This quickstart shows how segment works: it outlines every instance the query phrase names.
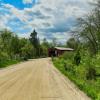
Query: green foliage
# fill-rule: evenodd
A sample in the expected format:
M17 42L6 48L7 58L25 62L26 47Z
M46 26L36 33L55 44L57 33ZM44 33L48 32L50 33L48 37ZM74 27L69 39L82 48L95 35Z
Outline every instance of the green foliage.
M72 60L74 59L74 52L73 52L69 51L71 52L66 52L62 55L60 57L67 60L69 59Z
M48 55L48 49L50 45L47 41L48 40L44 39L42 44L41 45L36 31L35 30L31 33L30 38L31 39L20 38L16 35L10 31L6 29L5 29L1 31L0 32L0 67L5 67L7 65L13 64L13 62L21 61L25 60L25 61L29 59L41 57L47 57Z
M34 47L35 57L39 57L40 55L40 43L39 39L37 35L37 32L35 30L31 33L30 38L31 39L29 39L33 46Z
M82 90L89 96L94 100L99 100L100 98L100 77L97 77L97 75L100 75L100 53L99 53L95 56L91 56L89 53L89 52L82 50L80 50L81 60L81 62L77 68L77 65L73 63L74 55L75 55L78 53L76 52L72 54L69 54L67 57L67 53L66 53L60 57L58 58L53 58L53 62L56 67L65 75L71 80Z
M88 81L89 80L96 79L96 72L95 68L91 67L93 68L89 67L91 68L87 69L86 77Z
M6 60L9 59L9 55L5 52L2 52L1 50L0 55L0 61Z
M16 64L20 62L20 60L4 60L6 61L1 61L0 64L0 68L4 68L10 65Z
M50 45L49 44L45 38L44 38L42 43L41 44L41 54L43 57L47 57L48 55L48 49Z
M64 74L69 77L72 81L76 83L79 88L86 92L93 100L100 100L100 77L96 77L100 75L100 33L100 4L99 0L98 0L97 4L95 4L94 10L86 16L78 19L78 26L76 30L74 36L77 38L70 38L67 42L67 47L73 48L76 52L75 53L71 52L67 52L63 55L58 58L52 58L53 61L56 67ZM36 31L35 30L31 33L30 38L30 42L26 39L20 39L17 37L16 37L10 32L6 30L2 32L0 33L2 33L0 37L0 61L3 61L3 59L10 59L18 57L22 57L25 60L30 59L28 58L35 57L45 56L49 55L47 53L49 46L48 42L44 39L42 44L41 45ZM51 47L53 47L57 45L57 42L55 38L53 39L53 43L51 43ZM80 51L79 53L78 49L80 45Z
M35 30L31 33L30 37L30 40L32 44L35 48L38 48L39 44L39 40L37 36L37 32Z
M97 99L95 100L100 100L100 94L99 92Z
M75 50L77 50L79 43L79 42L74 39L76 38L70 38L67 42L67 44L66 42L67 47L71 48Z
M78 50L74 57L74 61L77 66L80 64L81 60L81 56L79 51Z
M92 9L92 11L83 17L82 18L78 18L78 22L77 20L78 24L76 25L78 25L75 31L75 34L74 35L79 39L80 39L83 44L85 44L85 46L89 51L92 55L95 55L99 52L100 48L100 23L99 25L100 21L100 8L99 4L100 6L100 1L98 0L97 1L95 5L94 3L94 9Z
M11 40L10 46L10 50L12 53L16 55L17 54L20 52L20 38L19 40L18 36L13 36Z
M34 50L32 45L29 44L31 43L26 42L28 43L24 45L21 49L21 56L22 56L24 60L28 60L28 59L33 57L33 50Z
M29 40L27 39L21 38L21 39L13 33L10 31L5 29L1 31L0 32L0 67L4 67L11 64L18 62L20 61L18 60L26 60L27 57L28 60L29 59L33 57L33 47ZM25 58L26 59L22 59L23 58Z

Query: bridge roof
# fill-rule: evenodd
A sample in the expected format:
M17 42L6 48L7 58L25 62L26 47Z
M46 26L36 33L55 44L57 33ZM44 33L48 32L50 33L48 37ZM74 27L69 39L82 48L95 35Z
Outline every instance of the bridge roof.
M69 51L73 51L75 49L69 48L60 47L56 47L54 48L58 50Z

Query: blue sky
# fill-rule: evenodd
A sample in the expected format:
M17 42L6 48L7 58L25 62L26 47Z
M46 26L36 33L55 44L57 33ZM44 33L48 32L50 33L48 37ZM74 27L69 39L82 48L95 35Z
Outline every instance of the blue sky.
M23 0L1 0L1 2L6 4L10 4L14 6L19 9L30 8L35 4L35 0L32 0L32 3L31 1L30 3L31 0L28 1L30 2L27 1L29 0L27 0L26 0L26 4Z
M0 0L0 29L6 28L16 33L18 36L23 37L29 37L30 34L35 28L38 33L41 40L46 37L49 41L53 39L54 38L58 38L56 39L60 42L64 42L69 38L71 34L70 30L71 30L75 27L76 19L79 17L81 17L88 13L88 12L90 9L89 1L90 2L94 1L92 0Z

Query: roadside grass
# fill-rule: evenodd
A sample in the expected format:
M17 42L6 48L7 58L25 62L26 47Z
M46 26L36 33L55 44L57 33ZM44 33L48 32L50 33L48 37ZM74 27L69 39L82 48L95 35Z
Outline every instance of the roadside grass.
M4 68L14 64L16 64L20 62L20 60L7 60L3 61L0 61L0 68Z
M57 69L58 69L66 76L78 86L80 90L84 91L88 96L92 98L92 100L100 100L100 77L96 78L96 80L87 80L86 77L87 68L86 66L88 65L84 64L80 64L80 66L75 66L77 65L73 64L71 60L65 59L64 57L60 57L58 58L54 58L52 59L54 64ZM99 70L96 71L99 72L100 72L100 68ZM66 69L65 66L65 62L66 64Z

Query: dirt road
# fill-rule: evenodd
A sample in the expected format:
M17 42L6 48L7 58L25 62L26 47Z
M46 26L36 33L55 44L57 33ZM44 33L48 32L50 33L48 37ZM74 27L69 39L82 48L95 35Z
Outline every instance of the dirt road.
M0 100L90 100L85 94L78 89L77 89L75 85L66 78L55 68L50 60L50 58L48 58L44 59L32 60L24 63L18 64L8 68L0 70Z

